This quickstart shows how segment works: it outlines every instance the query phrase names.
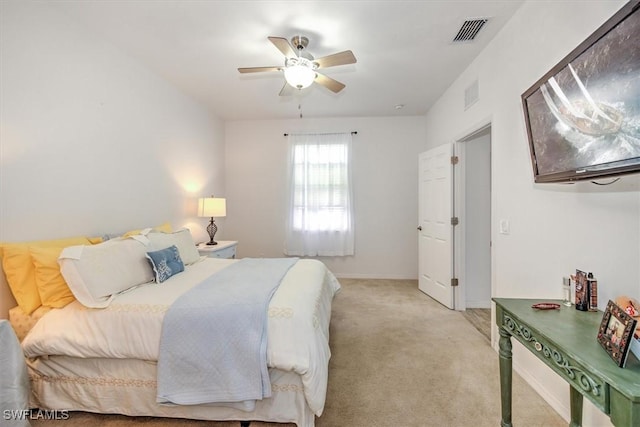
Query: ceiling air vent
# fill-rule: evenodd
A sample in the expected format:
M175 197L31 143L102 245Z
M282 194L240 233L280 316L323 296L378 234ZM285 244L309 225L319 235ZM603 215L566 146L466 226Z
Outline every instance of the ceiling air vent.
M456 36L454 37L453 42L466 42L473 41L479 32L488 21L488 18L477 18L475 19L468 19L464 21Z

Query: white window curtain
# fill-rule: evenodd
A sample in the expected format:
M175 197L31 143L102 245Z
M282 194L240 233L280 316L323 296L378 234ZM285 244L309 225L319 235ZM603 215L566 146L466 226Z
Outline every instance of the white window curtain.
M346 256L354 254L354 236L351 176L351 153L352 137L351 133L336 133L334 134L289 134L289 197L285 247L285 254L297 256Z

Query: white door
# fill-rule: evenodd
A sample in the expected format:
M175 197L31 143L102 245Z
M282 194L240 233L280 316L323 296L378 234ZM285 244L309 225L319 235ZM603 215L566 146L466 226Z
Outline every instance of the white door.
M453 143L434 148L419 155L419 227L420 232L419 241L419 289L450 309L454 309L454 293L452 285L453 271L453 228L452 224L453 202L453 183L451 158L453 153Z

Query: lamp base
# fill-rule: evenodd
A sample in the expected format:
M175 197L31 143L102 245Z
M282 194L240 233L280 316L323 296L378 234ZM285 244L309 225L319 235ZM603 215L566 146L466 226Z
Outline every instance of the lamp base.
M212 216L209 224L206 229L210 237L210 241L206 244L209 245L217 245L218 243L214 241L214 237L218 229L216 225L213 217Z

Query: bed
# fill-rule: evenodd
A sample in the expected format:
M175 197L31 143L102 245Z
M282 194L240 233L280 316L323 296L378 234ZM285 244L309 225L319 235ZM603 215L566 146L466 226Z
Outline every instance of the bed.
M159 284L154 282L139 284L109 297L108 303L103 307L88 307L76 299L60 308L40 307L27 315L19 306L9 310L9 319L22 342L31 384L31 406L44 409L212 420L262 421L292 423L302 427L314 426L315 418L323 413L327 387L330 352L328 341L332 299L341 287L333 275L319 260L295 259L269 299L266 320L266 356L270 396L249 402L184 404L158 403L158 362L163 320L174 303L204 281L240 266L245 260L229 260L196 256L196 260L184 266L184 270Z

